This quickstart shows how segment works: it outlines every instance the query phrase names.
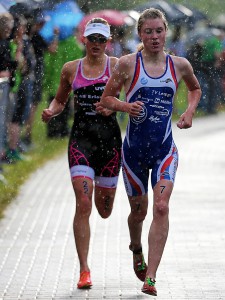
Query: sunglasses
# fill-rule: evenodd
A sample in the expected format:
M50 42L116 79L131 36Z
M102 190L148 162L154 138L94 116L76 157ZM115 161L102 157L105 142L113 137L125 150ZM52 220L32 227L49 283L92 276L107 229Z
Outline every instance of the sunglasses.
M92 35L88 35L90 36L87 36L88 41L92 42L93 43L97 43L95 42L102 44L106 43L108 39L105 37L96 36Z

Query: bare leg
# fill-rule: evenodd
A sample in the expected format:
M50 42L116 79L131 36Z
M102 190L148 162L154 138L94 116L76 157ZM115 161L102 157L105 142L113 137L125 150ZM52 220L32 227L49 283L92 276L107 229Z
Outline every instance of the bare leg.
M128 217L128 225L130 234L130 238L132 247L133 250L137 250L140 249L141 245L141 238L143 222L147 213L148 205L148 196L146 195L142 195L144 196L129 197L130 207L131 207L131 211Z
M37 109L37 105L35 104L33 104L30 111L29 117L26 123L25 128L26 126L25 132L25 136L27 140L31 141L32 139L32 130L35 117L35 116Z
M102 218L108 218L111 214L113 207L114 200L116 191L116 188L111 189L98 187L95 187L95 202L97 209L99 213Z
M92 203L93 183L91 179L85 178L75 178L73 181L73 187L75 192L76 200L76 209L73 226L74 231L74 235L76 247L80 263L80 272L86 271L90 271L87 260L88 256L90 237L90 231L89 218L91 213L92 207Z
M169 201L172 191L173 187L173 183L167 180L162 180L158 182L154 188L154 194L153 215L153 219L150 227L148 240L149 244L148 266L147 275L151 278L156 279L156 274L164 249L167 239L169 227Z
M148 199L147 195L143 195L145 196L133 197L129 197L130 204L131 208L131 210L130 214L128 218L128 223L130 234L130 244L129 248L133 253L133 268L136 275L139 280L143 281L145 280L147 268L142 251L142 246L141 239L143 222L145 218L147 212L148 204Z
M9 128L9 148L12 149L16 150L18 146L19 142L20 134L20 125L17 123L10 123Z

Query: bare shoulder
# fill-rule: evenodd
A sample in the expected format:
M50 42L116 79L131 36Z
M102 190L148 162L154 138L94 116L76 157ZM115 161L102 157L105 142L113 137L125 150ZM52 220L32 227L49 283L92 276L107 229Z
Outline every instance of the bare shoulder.
M65 78L66 78L70 83L73 78L76 72L77 68L78 65L80 60L73 60L75 61L70 61L64 64L62 69L61 76Z
M184 76L189 74L189 75L193 73L193 69L190 63L186 58L177 56L171 56L172 59L174 64L177 75L182 78Z
M110 65L111 69L113 69L118 61L118 58L116 57L109 57L110 61Z
M79 62L79 60L73 60L75 61L70 61L65 63L63 66L62 71L66 72L64 73L68 73L72 72L73 73L75 69L76 69Z
M191 64L190 63L186 58L177 56L171 56L174 63L175 67L180 69L187 68L191 68Z
M125 55L119 58L115 66L115 71L119 74L128 74L133 71L133 70L135 66L136 58L136 54L127 54L129 55Z
M135 64L136 60L136 53L131 53L133 54L128 54L123 56L119 59L119 63L123 66L125 67L126 66L131 66L129 65Z

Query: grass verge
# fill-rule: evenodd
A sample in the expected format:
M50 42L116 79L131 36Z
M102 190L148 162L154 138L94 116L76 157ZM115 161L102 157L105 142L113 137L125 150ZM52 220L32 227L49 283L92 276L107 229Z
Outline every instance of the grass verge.
M44 100L39 106L36 116L35 125L33 131L34 149L28 152L25 156L26 160L17 162L16 164L4 165L4 175L7 181L7 185L0 184L0 217L3 217L5 209L10 202L17 196L21 186L29 177L31 174L33 172L45 163L60 154L66 151L68 140L68 138L58 139L48 139L46 135L46 126L41 120L41 112L43 108L47 106L46 102Z

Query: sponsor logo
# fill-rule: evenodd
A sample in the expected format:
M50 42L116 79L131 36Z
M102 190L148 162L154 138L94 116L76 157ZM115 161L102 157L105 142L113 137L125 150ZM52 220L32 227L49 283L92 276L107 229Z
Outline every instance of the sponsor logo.
M139 114L138 117L131 117L131 122L136 123L134 124L138 124L144 122L145 118L146 120L147 114L147 110L145 106L143 106L142 109Z
M146 85L148 82L148 80L144 77L141 78L141 83L142 85Z
M158 95L156 96L167 97L168 98L174 96L170 93L168 93L157 90L152 90L152 95L154 96Z
M161 98L160 100L160 98L155 98L154 101L154 103L160 103Z
M95 89L96 91L100 91L98 90L103 91L105 88L105 86L96 86Z
M165 177L168 177L166 176L170 177L170 173L168 171L164 171L161 175Z
M165 100L161 100L161 103L166 104L171 104L171 101Z
M169 115L169 111L166 109L161 110L163 111L155 111L156 114L162 116L168 116Z
M172 82L171 78L167 78L166 80L160 80L160 82L164 82L167 83Z
M103 80L104 81L108 81L109 77L106 75L102 78Z
M149 118L150 121L154 123L158 123L162 122L159 117L154 117L156 116L151 115Z
M164 109L164 107L163 106L152 104L154 105L150 105L151 107L160 109Z

